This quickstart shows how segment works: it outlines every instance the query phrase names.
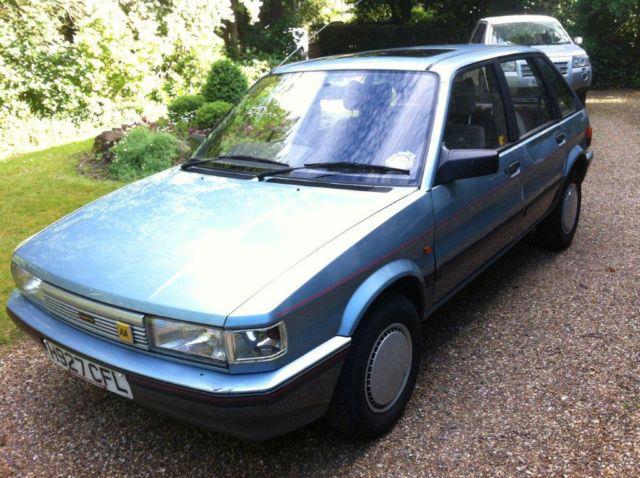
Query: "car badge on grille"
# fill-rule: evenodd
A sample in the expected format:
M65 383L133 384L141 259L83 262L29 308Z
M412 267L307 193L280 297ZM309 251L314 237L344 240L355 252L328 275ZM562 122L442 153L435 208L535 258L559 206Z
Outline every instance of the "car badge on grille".
M121 341L133 344L133 336L131 327L129 324L117 321L116 325L118 333L118 337Z
M82 321L91 324L95 324L95 318L92 316L78 310L77 314L77 318Z

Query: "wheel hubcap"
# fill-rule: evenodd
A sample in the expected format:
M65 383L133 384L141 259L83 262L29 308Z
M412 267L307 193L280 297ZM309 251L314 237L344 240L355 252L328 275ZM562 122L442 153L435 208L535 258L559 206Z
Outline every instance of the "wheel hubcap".
M393 406L403 391L409 376L412 360L412 344L409 331L404 325L397 323L386 328L379 336L370 354L366 374L365 389L367 401L371 410L377 413L384 412Z
M575 183L571 183L567 189L563 198L562 221L562 226L565 234L569 234L573 229L576 221L578 206L578 190Z

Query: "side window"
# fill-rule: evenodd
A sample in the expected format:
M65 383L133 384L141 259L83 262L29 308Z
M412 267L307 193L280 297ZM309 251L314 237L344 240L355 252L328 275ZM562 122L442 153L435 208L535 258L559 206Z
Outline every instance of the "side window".
M487 24L483 22L482 22L477 25L477 26L470 41L470 43L480 43L478 44L484 43L484 38L486 30Z
M504 108L495 72L492 66L486 66L458 74L453 83L444 137L444 145L450 149L495 149L507 143L507 132Z
M542 76L549 86L555 96L562 116L565 117L577 111L578 105L575 97L567 84L548 62L539 58L538 63Z
M552 107L543 84L532 60L528 58L526 59L506 61L501 63L502 68L508 83L513 105L517 125L520 137L554 119Z

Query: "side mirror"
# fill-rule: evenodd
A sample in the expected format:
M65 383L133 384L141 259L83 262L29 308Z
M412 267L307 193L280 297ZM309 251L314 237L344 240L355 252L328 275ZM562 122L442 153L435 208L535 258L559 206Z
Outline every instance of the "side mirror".
M477 177L494 174L499 171L499 155L496 150L480 149L460 149L448 150L444 145L441 151L439 163L436 174L436 184L445 184L460 179Z
M576 37L575 36L573 40L576 45L582 45L583 41L583 38L579 36Z

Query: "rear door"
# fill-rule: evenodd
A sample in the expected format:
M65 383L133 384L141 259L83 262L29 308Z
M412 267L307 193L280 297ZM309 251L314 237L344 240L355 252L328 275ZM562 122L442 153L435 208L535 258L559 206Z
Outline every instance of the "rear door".
M508 87L513 114L511 119L517 132L523 153L522 164L524 179L523 196L524 208L523 227L528 228L536 224L548 211L553 203L554 196L562 180L566 156L567 136L559 122L560 116L557 105L542 77L539 67L533 56L523 56L500 61L502 71L512 71L513 62L524 66L519 71L526 71L528 82L519 81L517 85L511 83Z
M498 150L500 154L500 166L498 172L487 176L457 180L450 183L435 185L432 189L436 220L435 243L437 274L435 289L435 301L441 300L470 277L514 240L519 233L522 205L522 190L521 149L511 144L503 95L504 86L500 82L497 70L497 63L490 62L468 68L458 73L451 88L447 119L444 131L443 144L447 149L485 149Z

